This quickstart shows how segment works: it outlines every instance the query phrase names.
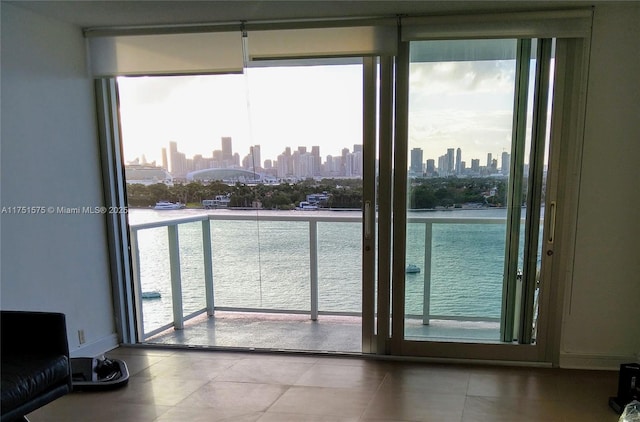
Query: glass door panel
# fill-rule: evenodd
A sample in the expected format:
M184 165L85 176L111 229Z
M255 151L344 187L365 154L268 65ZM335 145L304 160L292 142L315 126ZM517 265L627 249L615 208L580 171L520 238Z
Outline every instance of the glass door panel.
M401 353L427 354L435 350L441 356L495 356L496 349L473 345L534 344L540 267L543 260L540 253L548 145L547 123L551 89L551 40L512 40L415 41L408 44L407 94L408 111L406 157L406 230L404 244L404 268L393 269L400 280L394 283L394 291L403 293L402 322L393 325L402 328ZM436 343L459 344L453 349L431 346Z
M213 75L118 78L130 225L136 234L132 253L140 270L137 276L141 338L145 341L191 345L353 352L361 351L362 275L363 123L363 60L358 58L324 60L251 63L242 75ZM140 297L143 292L159 292L155 298ZM174 209L157 209L161 201Z
M410 43L409 94L407 201L407 219L405 319L405 338L415 340L479 341L499 341L505 254L508 179L511 148L516 70L516 40L463 41L423 41Z

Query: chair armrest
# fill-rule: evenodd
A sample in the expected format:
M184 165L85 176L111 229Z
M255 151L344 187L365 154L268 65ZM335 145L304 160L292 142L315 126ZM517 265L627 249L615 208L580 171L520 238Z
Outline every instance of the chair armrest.
M62 355L69 356L66 322L65 315L61 313L21 311L0 311L1 332L1 353L9 355L23 354L28 355L38 354L47 355Z

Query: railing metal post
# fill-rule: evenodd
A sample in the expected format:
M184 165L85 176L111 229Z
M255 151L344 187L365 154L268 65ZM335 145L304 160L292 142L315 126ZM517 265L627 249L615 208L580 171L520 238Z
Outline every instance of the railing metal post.
M430 293L431 287L432 243L432 222L425 222L425 235L424 268L424 283L423 306L423 325L429 325L430 321Z
M213 316L215 311L214 300L214 287L213 280L212 257L212 249L210 225L210 219L202 220L203 260L204 258L204 279L205 285L206 307L208 316Z
M316 321L318 317L318 253L317 242L318 238L317 231L317 221L313 220L309 220L310 262L310 304L311 320Z
M168 237L169 253L171 276L171 289L173 310L174 326L175 330L180 330L184 328L184 323L182 297L181 277L179 252L178 229L177 224L167 225L168 231Z
M135 312L135 319L136 323L137 337L142 340L146 339L144 331L142 303L141 292L142 294L140 263L140 257L138 237L138 230L134 229L130 229L131 255L131 262L133 277L135 306L138 312Z

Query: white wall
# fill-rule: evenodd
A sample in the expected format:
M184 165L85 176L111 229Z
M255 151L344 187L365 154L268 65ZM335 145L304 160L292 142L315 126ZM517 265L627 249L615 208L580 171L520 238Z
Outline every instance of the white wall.
M561 365L567 367L613 367L621 361L630 361L640 350L640 180L638 169L640 154L640 2L629 2L612 6L599 4L595 9L587 99L587 107L573 277L572 284L568 286L561 345Z
M2 26L1 121L1 207L29 206L59 207L98 206L103 204L98 144L92 82L86 72L84 39L79 28L46 18L2 2L1 9ZM71 352L81 353L77 331L85 330L85 352L93 345L102 348L108 343L115 342L105 223L102 215L63 215L59 214L31 215L3 213L1 220L1 308L6 309L59 311L66 314Z

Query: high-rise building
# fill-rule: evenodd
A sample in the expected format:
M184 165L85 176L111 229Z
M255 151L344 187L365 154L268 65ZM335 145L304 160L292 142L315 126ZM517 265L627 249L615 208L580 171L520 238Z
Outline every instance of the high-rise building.
M339 175L343 176L347 175L347 157L349 154L349 149L347 148L343 148L341 152L341 168L340 173Z
M440 176L445 176L448 174L449 170L448 166L447 155L445 154L446 155L439 156L438 159L438 171Z
M447 156L447 173L448 175L453 173L455 168L455 160L454 156L455 150L452 148L448 148L446 158Z
M436 171L435 164L435 160L433 159L427 159L426 162L426 172L428 176L433 175Z
M170 141L169 144L169 166L168 170L172 173L173 173L177 170L176 167L177 162L176 159L178 152L177 147L177 143L174 141Z
M286 178L290 173L288 165L289 161L289 157L288 157L284 154L282 154L277 157L277 177L282 178Z
M300 166L299 159L300 155L299 151L296 150L292 152L291 157L291 161L292 165L290 168L290 173L292 176L299 177L300 170Z
M423 150L420 148L413 148L410 153L410 173L414 176L422 176L423 156Z
M185 176L187 172L187 164L185 154L179 152L177 148L177 144L174 140L169 143L169 160L170 166L169 171L174 177L179 178Z
M457 148L456 154L455 173L459 175L462 174L461 161L462 163L461 152L461 148Z
M256 168L260 167L261 159L261 150L260 145L254 145L254 146L250 148L250 154L252 157L252 167Z
M162 167L163 169L168 170L168 165L167 152L166 148L162 148L161 152L162 156Z
M222 157L223 161L227 161L227 162L232 164L233 160L232 137L222 137L221 140Z
M287 170L284 177L288 176L292 176L294 173L294 169L293 156L290 147L286 147L284 153L284 158L287 162L283 164L283 168Z
M313 173L311 173L315 176L320 176L321 174L321 164L320 147L318 146L312 146L311 154L313 157Z
M212 154L213 158L213 166L216 168L222 168L223 166L222 150L214 150Z
M510 171L510 154L506 152L503 152L501 158L501 173L504 175L508 175Z
M309 177L313 177L314 173L314 158L312 154L306 153L299 156L299 171L297 175L299 177L307 178Z
M480 159L472 159L471 162L471 171L476 174L479 174L480 172Z
M488 153L487 156L487 162L486 167L489 168L491 167L492 161L492 153Z

